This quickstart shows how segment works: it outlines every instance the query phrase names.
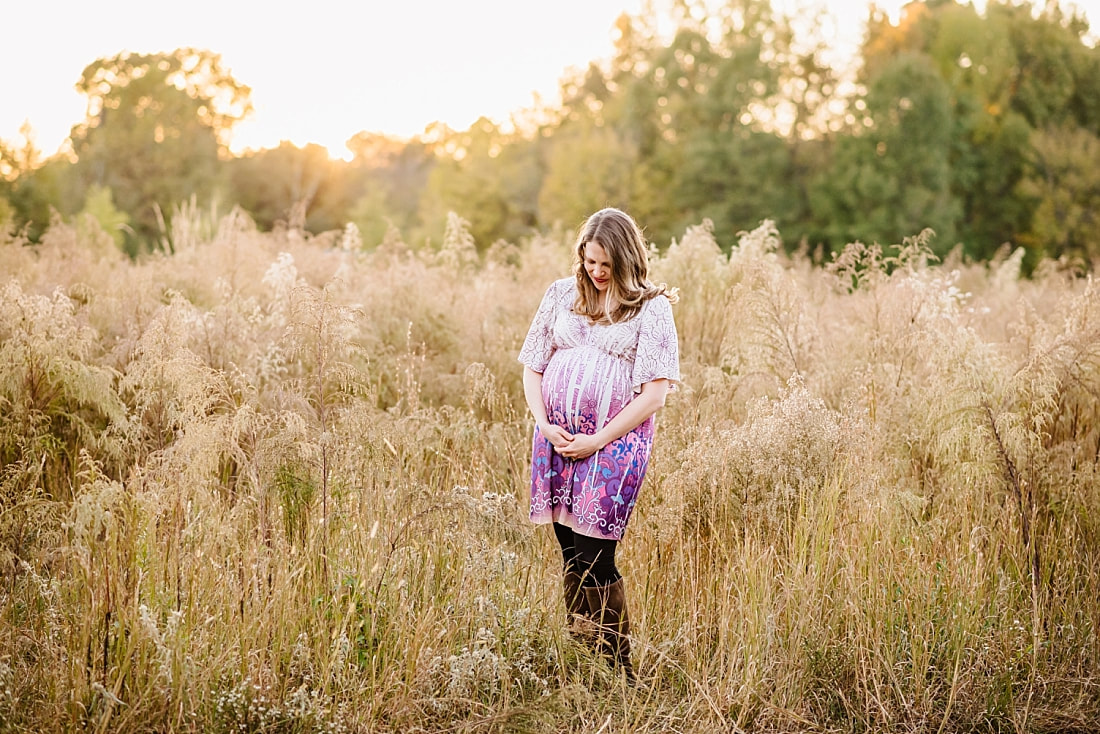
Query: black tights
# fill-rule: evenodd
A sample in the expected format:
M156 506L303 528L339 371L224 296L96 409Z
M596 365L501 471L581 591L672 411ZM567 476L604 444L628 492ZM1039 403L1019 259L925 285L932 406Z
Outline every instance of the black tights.
M590 537L576 533L569 528L557 523L553 523L554 532L562 551L565 571L572 570L582 575L582 586L605 586L613 583L621 577L614 560L617 541Z

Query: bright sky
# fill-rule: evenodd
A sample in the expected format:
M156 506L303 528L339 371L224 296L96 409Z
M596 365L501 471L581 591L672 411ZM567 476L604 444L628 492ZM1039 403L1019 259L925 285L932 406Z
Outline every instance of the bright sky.
M38 149L53 155L85 113L84 100L73 88L86 64L122 51L155 52L190 46L218 52L235 79L251 87L255 113L237 128L233 150L276 146L282 140L324 144L335 158L348 155L344 142L361 129L411 137L436 120L464 130L482 115L503 123L512 112L533 106L536 94L548 101L556 100L559 81L567 69L612 55L612 24L621 12L638 15L645 0L321 0L257 3L228 0L195 0L167 5L140 0L121 0L94 6L72 0L23 0L0 11L5 33L0 48L0 139L16 142L21 124L30 121ZM827 5L838 18L838 44L852 47L859 38L869 0L831 0ZM1100 0L1079 0L1078 4L1100 26ZM902 0L879 0L895 19ZM775 7L795 7L814 0L772 0Z

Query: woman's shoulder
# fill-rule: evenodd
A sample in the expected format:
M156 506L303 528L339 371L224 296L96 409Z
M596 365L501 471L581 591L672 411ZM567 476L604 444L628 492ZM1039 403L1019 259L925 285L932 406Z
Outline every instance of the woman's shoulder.
M671 313L672 300L667 291L662 291L645 300L642 306L642 311L657 314L662 314Z
M559 300L575 297L576 289L576 281L575 277L569 276L557 280L552 283L547 290L547 293L552 295Z
M576 278L573 276L567 276L554 281L551 287L557 289L568 291L576 289Z

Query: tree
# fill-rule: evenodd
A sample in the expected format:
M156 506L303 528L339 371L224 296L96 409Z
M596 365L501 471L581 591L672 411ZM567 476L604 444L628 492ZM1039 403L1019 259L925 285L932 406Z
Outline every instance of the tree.
M983 18L970 6L948 4L925 16L926 29L923 35L928 53L941 77L950 88L954 106L955 129L951 155L952 188L964 213L959 223L958 235L967 254L979 259L990 258L1003 243L1014 241L1027 226L1034 204L1018 190L1028 152L1030 128L1025 117L1014 108L1013 93L1018 76L1017 57L1007 16L995 13Z
M0 242L4 239L15 225L16 217L15 209L4 195L0 195Z
M773 219L785 224L799 215L798 200L785 178L791 164L789 147L779 135L751 129L747 126L739 126L725 134L693 135L684 140L682 163L676 171L670 193L680 217L676 231L681 232L690 226L706 219L713 221L715 234L721 243L734 243L738 232L754 229L764 219Z
M1095 163L1100 160L1100 139L1085 128L1062 126L1047 128L1033 133L1029 171L1020 184L1023 195L1034 198L1037 204L1030 228L1021 238L1024 243L1050 257L1073 256L1090 261L1100 257L1100 168Z
M630 208L654 241L665 243L705 217L713 219L719 231L730 234L751 227L796 197L789 188L790 160L784 140L771 128L765 109L774 104L780 87L776 43L784 31L764 0L679 0L668 7L676 31L667 42L645 18L620 17L616 24L616 53L604 73L595 64L563 85L563 121L550 138L547 178L540 201L544 212L552 212L551 203L574 200L567 209L575 219L577 211L615 202Z
M121 249L124 243L124 233L129 227L129 219L125 213L121 212L115 207L110 189L98 186L93 186L88 189L83 208L77 216L78 225L83 217L91 217L102 231L106 232L115 244Z
M541 172L533 141L525 140L521 134L506 132L488 118L480 118L467 131L457 132L439 124L429 131L429 139L436 157L421 203L420 214L424 237L437 238L443 236L451 211L467 221L479 249L483 251L499 239L513 240L524 233L535 223L536 200Z
M364 245L369 248L380 244L392 227L408 236L420 226L419 214L423 192L436 161L430 146L420 139L404 140L383 134L360 131L347 144L354 156L352 163L352 202L348 217L359 227Z
M896 27L881 14L873 14L863 49L864 79L873 79L904 53L927 55L947 87L952 105L954 132L950 152L951 188L963 214L958 221L958 234L970 256L988 258L1004 242L1026 243L1032 250L1031 262L1044 247L1039 232L1054 233L1052 227L1034 221L1043 200L1050 206L1062 196L1050 190L1051 182L1077 180L1076 176L1050 175L1061 166L1041 163L1057 159L1058 140L1069 140L1071 128L1080 127L1100 135L1100 51L1081 42L1088 28L1082 16L1064 14L1057 2L1046 3L1040 13L1029 3L990 1L983 16L971 6L942 1L909 3ZM1048 147L1041 153L1034 147L1042 142ZM1053 242L1055 252L1066 245ZM1036 164L1048 172L1037 174Z
M788 220L787 214L797 214L797 193L789 184L790 148L772 124L771 113L779 102L780 74L777 65L767 61L779 51L777 41L786 34L766 3L747 0L726 3L709 16L701 8L689 16L698 22L683 28L653 68L668 98L669 124L661 139L676 148L669 195L679 218L674 224L675 234L707 218L713 222L719 241L733 243L737 232L754 228L765 218ZM708 34L708 25L721 28L721 34Z
M1077 81L1074 77L1073 66L1075 52L1081 44L1079 28L1064 23L1064 18L1056 3L1048 4L1046 11L1038 18L1033 17L1030 6L992 3L987 12L992 18L1005 20L1014 52L1011 102L1014 110L1023 115L1032 129L1063 122L1071 114L1070 103L1074 96Z
M84 190L74 176L73 164L63 156L54 156L34 169L23 172L13 183L6 197L13 207L17 224L21 228L25 227L31 241L37 241L47 228L54 211L69 217L80 209L84 198Z
M546 171L538 196L539 220L545 224L559 223L567 227L578 226L592 212L604 206L629 207L633 153L615 129L586 119L572 123L557 132L548 145Z
M84 70L76 88L87 97L86 120L72 129L71 136L79 180L84 187L98 185L111 189L121 210L131 217L138 240L145 243L153 241L160 227L161 216L194 194L205 200L215 198L219 182L219 154L224 153L232 126L251 112L250 89L236 81L224 67L219 56L208 51L186 48L167 53L145 54L124 53L95 61ZM129 243L135 251L140 242Z
M323 145L309 144L300 148L284 140L277 148L262 150L229 162L229 176L233 199L249 213L261 228L270 229L280 223L295 229L304 229L315 233L340 228L345 224L352 195L349 185L349 166L341 161L331 159Z
M32 241L37 241L49 224L53 210L69 215L78 208L81 197L74 189L70 162L63 157L56 157L43 162L42 154L36 145L33 131L28 123L24 123L19 130L21 140L10 142L0 141L0 195L5 201L6 221L13 226L24 229Z
M170 86L195 101L194 112L202 125L213 131L222 151L227 148L232 128L252 112L251 91L249 87L238 82L223 65L220 54L193 48L181 48L169 53L143 54L122 53L110 59L100 59L86 67L76 87L88 100L85 126L96 127L96 120L101 120L106 109L125 110L125 102L141 102L144 108L158 104L157 85ZM142 79L150 79L149 83L127 90L128 86ZM145 92L150 96L140 97L138 92ZM132 112L139 115L145 109Z
M937 244L940 251L953 247L960 207L951 190L950 154L952 149L953 121L949 90L927 56L904 53L887 63L872 83L867 95L867 130L839 141L832 164L818 179L812 196L817 217L824 222L828 243L835 248L855 240L892 244L930 227L937 233Z
M42 163L42 152L36 147L34 131L27 120L20 126L19 135L22 141L13 143L0 140L0 181L9 183L32 171Z

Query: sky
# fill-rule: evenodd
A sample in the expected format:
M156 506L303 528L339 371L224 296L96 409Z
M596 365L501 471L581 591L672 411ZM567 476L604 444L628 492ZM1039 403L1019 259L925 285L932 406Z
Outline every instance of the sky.
M0 139L16 143L25 120L33 127L35 145L48 156L56 152L85 113L85 101L73 88L83 69L98 58L112 57L124 50L147 53L192 46L217 52L235 79L251 87L254 113L237 127L230 147L236 152L276 146L282 141L323 144L333 157L348 157L345 141L361 130L412 138L436 120L463 131L481 116L506 123L511 113L534 106L537 97L553 103L565 71L612 55L614 21L623 11L637 16L645 0L329 0L249 2L238 0L197 0L168 4L123 0L91 6L71 0L40 0L10 3L0 13L5 38L0 45ZM827 7L837 20L830 31L840 48L855 48L866 16L868 0L830 0ZM1100 26L1100 0L1079 0L1078 5ZM896 18L902 0L878 0L878 5ZM816 0L773 0L773 6L790 8Z

